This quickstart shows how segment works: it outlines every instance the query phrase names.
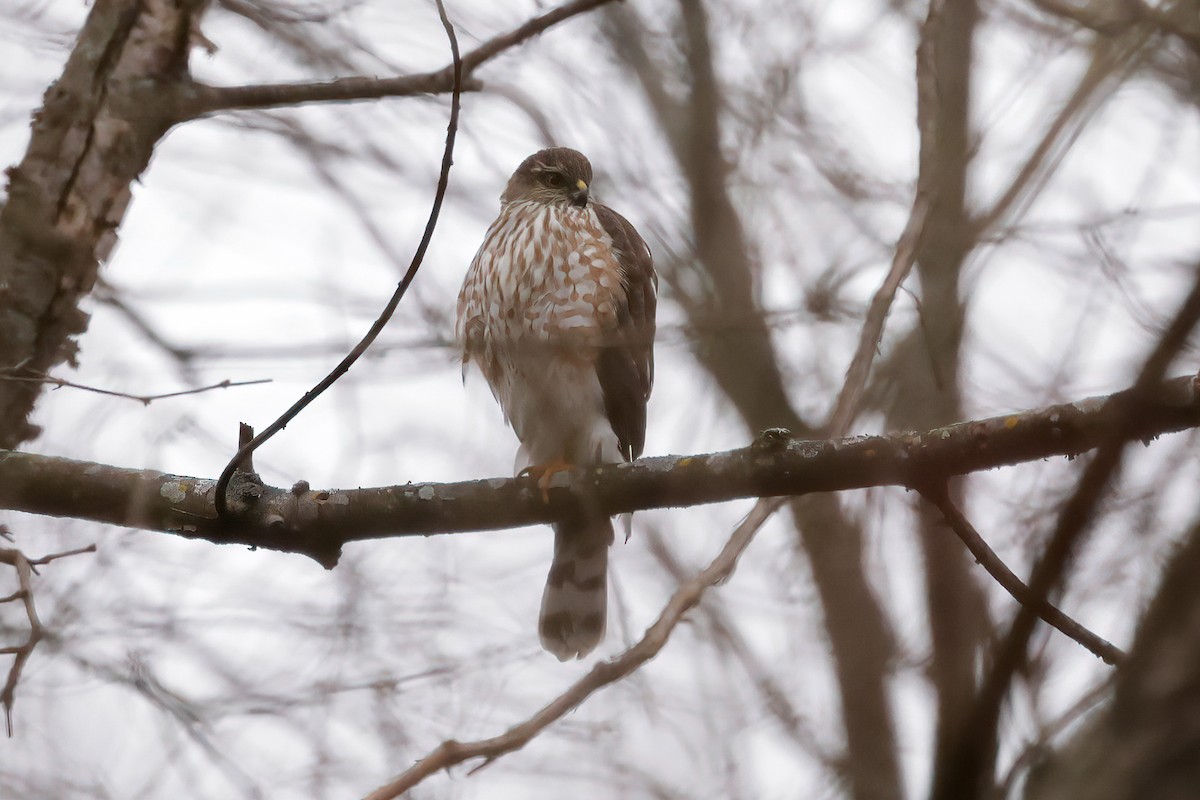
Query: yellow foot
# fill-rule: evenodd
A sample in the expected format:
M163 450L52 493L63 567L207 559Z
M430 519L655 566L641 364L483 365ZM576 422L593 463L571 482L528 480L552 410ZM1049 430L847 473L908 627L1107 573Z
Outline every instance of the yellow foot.
M560 459L543 464L532 465L520 471L517 477L535 477L542 496L543 502L548 503L549 499L548 491L553 477L558 473L571 471L575 466L564 460Z

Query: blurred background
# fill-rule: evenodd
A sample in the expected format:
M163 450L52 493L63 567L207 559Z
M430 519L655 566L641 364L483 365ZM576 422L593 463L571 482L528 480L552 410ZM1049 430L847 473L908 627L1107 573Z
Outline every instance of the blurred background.
M919 429L1125 389L1192 280L1200 250L1200 59L1193 2L1164 3L1149 18L1107 1L975 0L949 4L933 32L936 102L918 101L915 52L927 12L925 3L768 0L628 0L570 20L481 68L484 90L466 95L446 206L421 273L386 332L354 369L254 457L268 484L342 488L510 475L517 444L479 375L463 377L451 336L456 293L514 166L550 143L581 149L595 165L594 196L631 219L652 247L661 279L657 368L645 454L696 453L743 446L767 426L813 436L828 422L870 299L888 269L920 177L937 190L914 270L897 297L853 434ZM34 587L49 637L34 653L17 692L14 738L0 743L0 798L340 798L361 796L444 740L491 736L526 718L588 670L590 663L560 664L538 647L535 622L552 543L549 528L355 543L331 573L302 558L5 511L0 517L30 556L96 542L100 551L47 565ZM1016 607L915 496L891 488L798 499L773 518L727 583L710 592L653 663L597 695L523 749L468 777L463 767L432 777L413 797L894 798L925 796L979 681L981 663ZM71 381L141 395L261 378L271 383L142 403L65 388L45 392L34 418L45 430L28 451L213 478L234 452L239 420L263 428L339 361L378 315L419 242L437 179L450 98L436 96L222 114L176 127L157 148L87 309L92 316ZM201 27L216 49L192 54L195 77L217 85L405 74L444 67L450 54L432 2L214 0ZM1101 635L1125 647L1173 547L1195 523L1196 435L1186 432L1134 449L1070 578L1062 607ZM710 561L752 502L636 514L630 541L614 545L609 633L597 656L610 657L637 639L678 585ZM1065 740L1112 670L1060 634L1041 630L1003 718L995 797L1020 796L1036 747ZM0 15L0 165L17 163L28 141L28 120L64 64L88 8L77 0L14 0ZM1017 574L1025 575L1080 467L1058 459L970 476L954 487L976 527ZM549 8L542 2L448 1L465 50ZM0 605L0 645L25 638L22 609ZM1192 349L1171 374L1196 371ZM0 569L0 597L16 586Z

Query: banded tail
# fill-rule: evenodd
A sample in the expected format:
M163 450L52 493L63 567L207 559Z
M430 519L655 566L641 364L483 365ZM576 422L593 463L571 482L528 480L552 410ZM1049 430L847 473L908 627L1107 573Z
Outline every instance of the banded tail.
M539 635L543 647L562 661L586 656L603 638L606 626L608 549L614 538L612 521L605 517L555 524L554 555L543 596L539 621Z

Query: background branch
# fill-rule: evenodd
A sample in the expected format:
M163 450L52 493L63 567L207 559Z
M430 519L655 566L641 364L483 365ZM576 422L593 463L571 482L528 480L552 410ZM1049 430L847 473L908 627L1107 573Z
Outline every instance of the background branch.
M1029 771L1024 800L1056 800L1067 796L1086 797L1090 800L1191 800L1200 781L1200 761L1191 757L1200 747L1200 723L1197 716L1197 699L1200 695L1200 583L1195 579L1200 567L1200 526L1194 518L1189 530L1166 564L1161 584L1140 622L1126 663L1114 675L1114 690L1092 719L1077 727L1074 735L1054 751L1045 753Z
M450 92L455 88L456 61L439 70L421 74L388 78L349 77L323 82L306 82L230 87L215 87L193 82L181 88L175 112L180 121L224 111L271 108L321 102L345 102L404 96ZM482 85L472 77L474 70L506 51L531 39L558 23L592 10L614 0L575 0L529 20L509 33L496 36L463 56L461 60L461 90L478 90Z
M675 58L662 59L657 52L662 41L649 34L645 22L632 7L613 7L608 14L610 43L643 90L687 185L689 217L682 235L687 247L672 263L660 264L660 273L694 329L707 330L736 320L738 327L722 336L695 341L692 350L696 360L735 409L749 432L782 426L801 436L818 436L817 427L802 417L785 376L785 359L776 348L759 293L764 268L754 237L755 216L734 198L735 153L722 142L745 137L725 112L733 94L722 82L714 54L710 4L685 0L677 4L678 17L671 35L680 45ZM819 496L789 505L795 539L811 565L843 704L846 773L859 800L892 800L901 779L886 683L895 650L885 613L866 577L863 530L831 497Z
M1125 434L1142 420L1142 403L1181 348L1200 319L1200 281L1199 277L1144 364L1134 385L1113 407L1112 427L1097 444L1097 453L1085 468L1075 488L1058 517L1056 528L1032 572L1028 587L1034 598L1048 599L1066 580L1070 564L1093 520L1106 488L1118 473L1127 442L1132 438ZM1008 632L997 645L995 659L982 684L971 713L970 735L960 740L953 766L940 772L932 796L936 800L970 800L981 795L987 771L984 767L994 751L1001 708L1012 680L1026 660L1027 649L1038 617L1037 604L1021 605Z
M867 384L872 364L879 347L888 315L897 291L913 268L928 216L935 200L938 186L937 175L933 168L925 168L920 171L908 219L895 247L889 272L871 299L859 336L858 343L827 426L827 436L844 437L859 410L861 396ZM922 148L937 148L938 98L936 54L936 34L943 8L941 0L931 1L925 22L922 26L916 61L917 88L922 98L918 111L918 122Z

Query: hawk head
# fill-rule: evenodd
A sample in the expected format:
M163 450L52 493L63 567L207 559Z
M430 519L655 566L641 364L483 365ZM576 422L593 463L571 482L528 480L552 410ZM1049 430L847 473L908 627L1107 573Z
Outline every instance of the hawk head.
M571 148L556 147L542 150L525 159L511 177L501 197L502 204L530 201L555 205L569 205L581 208L587 206L589 187L592 177L592 169L587 157Z

